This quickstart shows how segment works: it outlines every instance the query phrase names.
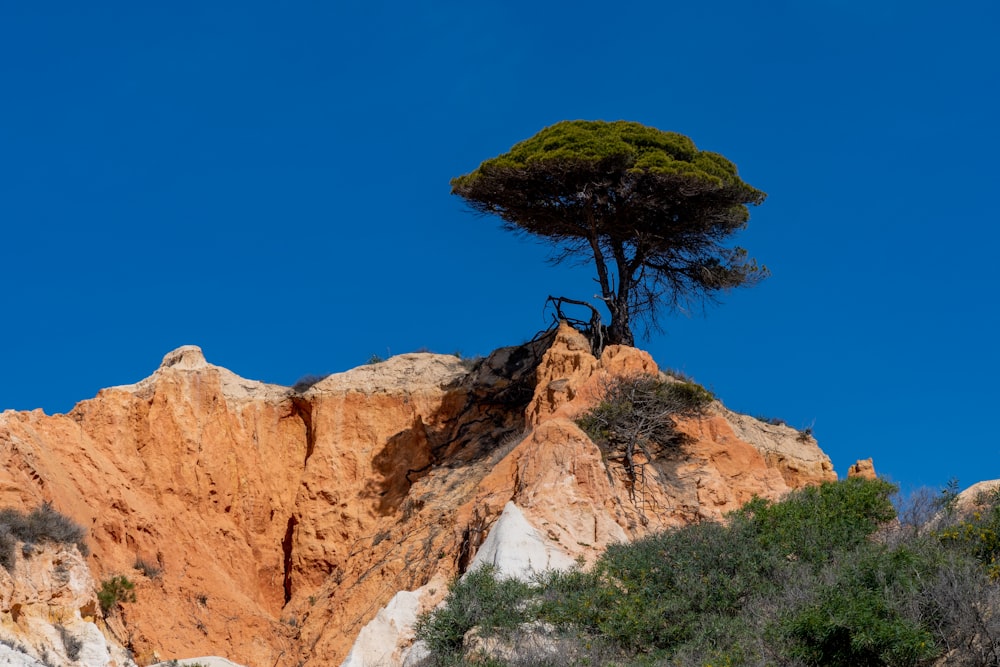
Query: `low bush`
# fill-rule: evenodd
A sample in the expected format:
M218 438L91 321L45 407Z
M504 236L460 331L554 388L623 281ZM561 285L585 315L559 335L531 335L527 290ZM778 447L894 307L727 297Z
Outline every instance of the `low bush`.
M530 619L526 603L531 594L531 588L527 583L511 578L499 578L494 567L484 566L468 572L450 585L446 606L418 617L416 634L426 642L434 654L441 656L461 650L463 638L470 629L477 627L488 633L513 629Z
M125 602L136 602L135 585L128 578L123 575L117 575L106 580L102 581L100 590L96 593L103 614L105 615Z
M895 510L890 499L895 490L894 486L884 481L852 478L838 482L831 482L794 491L778 503L756 498L734 513L733 517L753 523L762 547L775 550L788 560L799 560L816 565L827 562L840 552L852 550L864 542L883 524L895 518Z
M32 545L48 543L75 544L82 555L89 555L89 550L85 540L86 532L84 528L68 517L57 512L50 503L46 502L25 514L13 508L0 509L0 565L9 570L14 565L14 550L18 541L24 543L26 548L22 549L26 557L33 553Z
M997 490L974 500L975 506L968 514L949 526L941 530L938 535L943 544L968 554L980 563L994 581L1000 580L1000 487Z
M780 621L781 631L788 644L788 653L808 665L818 667L853 667L859 665L915 665L940 653L933 634L920 621L919 615L908 614L906 600L911 599L933 567L922 552L904 547L892 549L879 544L866 544L835 560L812 593L812 600L784 613Z
M706 623L714 623L736 616L748 599L772 589L781 563L778 558L762 549L750 524L743 522L730 526L707 522L653 535L629 544L614 545L608 548L591 572L551 575L541 613L549 622L573 625L597 636L609 639L626 650L671 649L692 639Z

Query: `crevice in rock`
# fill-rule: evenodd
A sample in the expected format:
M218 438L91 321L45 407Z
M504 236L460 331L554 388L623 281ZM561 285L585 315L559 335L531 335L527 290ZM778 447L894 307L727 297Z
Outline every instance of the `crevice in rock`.
M307 463L313 453L315 446L315 435L313 430L312 417L312 404L307 398L296 396L291 398L294 414L301 419L305 427L306 445L306 450L303 464Z
M288 520L284 537L282 541L283 561L283 578L284 600L286 605L292 598L292 571L293 567L292 556L292 550L294 531L298 521L293 515Z

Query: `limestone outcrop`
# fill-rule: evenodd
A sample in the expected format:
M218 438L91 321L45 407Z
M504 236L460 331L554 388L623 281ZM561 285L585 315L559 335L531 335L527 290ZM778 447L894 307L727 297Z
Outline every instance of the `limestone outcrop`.
M196 655L221 655L248 667L340 664L362 631L395 598L381 618L400 643L410 640L402 621L442 599L448 579L468 569L509 502L535 532L531 538L553 564L594 559L606 545L700 518L716 518L756 495L776 498L791 488L835 478L831 464L812 439L782 427L770 427L712 404L705 416L681 421L685 446L642 462L642 478L630 479L572 421L597 402L609 378L626 373L660 373L648 353L614 345L595 358L586 339L566 325L527 344L501 350L474 364L449 355L405 354L294 388L258 383L206 362L199 349L190 345L169 353L152 376L135 384L106 389L65 415L7 411L0 416L0 506L32 507L45 500L89 529L89 565L97 580L123 573L136 582L137 602L124 604L110 630L141 664ZM420 590L419 600L396 594Z
M2 664L57 667L80 665L91 667L134 667L134 663L123 648L105 636L98 624L107 628L100 616L94 581L84 559L74 545L48 544L35 545L19 543L13 551L14 560L10 569L0 568L0 659Z

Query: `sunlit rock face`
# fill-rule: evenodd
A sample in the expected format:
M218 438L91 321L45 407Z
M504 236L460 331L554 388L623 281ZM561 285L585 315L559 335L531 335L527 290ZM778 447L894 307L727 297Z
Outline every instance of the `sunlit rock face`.
M441 354L405 354L292 389L248 380L207 362L198 347L186 346L167 354L158 370L137 384L106 389L65 415L7 411L0 418L0 505L29 508L45 500L89 529L89 564L95 581L123 572L136 582L137 602L124 604L114 623L140 664L199 655L222 656L243 665L328 665L343 662L359 634L400 591L419 591L417 598L402 597L383 618L392 636L368 641L371 646L393 642L389 662L401 660L413 630L397 620L438 604L449 579L469 568L509 503L520 514L510 540L530 539L549 566L593 561L607 545L703 518L718 518L755 495L776 498L791 488L835 478L830 462L813 440L785 427L770 427L712 404L704 416L680 421L684 444L644 460L641 487L581 431L573 420L598 402L611 377L660 371L650 356L641 350L612 345L597 358L583 336L566 325L528 344L499 350L477 364ZM505 552L502 539L487 547Z

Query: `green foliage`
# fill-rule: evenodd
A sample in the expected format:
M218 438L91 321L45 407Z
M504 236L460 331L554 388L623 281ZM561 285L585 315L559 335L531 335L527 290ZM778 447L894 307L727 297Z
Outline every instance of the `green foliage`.
M46 543L75 544L82 555L89 555L89 549L85 541L86 533L85 529L68 517L57 512L50 503L46 502L25 514L13 508L0 509L0 565L9 570L14 565L14 550L18 541L23 542L28 547L25 551L26 555L32 552L29 545Z
M719 154L698 150L691 139L679 133L663 131L634 122L620 121L563 121L544 129L532 137L515 145L508 153L486 161L473 173L453 179L452 186L457 188L467 184L487 172L498 170L521 170L535 166L548 164L621 162L630 173L643 173L686 177L723 185L739 185L746 188L746 196L754 201L763 200L764 194L741 182L734 164Z
M9 571L15 566L15 551L17 544L17 540L15 536L8 531L0 529L0 566Z
M101 588L97 593L98 600L103 614L106 615L122 603L136 601L135 586L128 578L123 575L117 575L101 582Z
M670 649L690 640L706 624L735 616L749 598L771 588L780 562L758 546L750 526L744 523L729 527L713 523L703 523L650 536L628 545L614 545L607 550L590 573L553 574L548 581L547 598L540 611L546 620L576 626L634 652L651 648Z
M667 383L663 390L669 398L681 406L680 413L691 413L700 411L716 399L713 393L698 383L691 381L683 381L675 383Z
M815 667L843 667L893 665L915 665L940 653L931 632L915 618L907 617L902 601L916 591L919 582L931 568L921 555L907 548L889 549L879 545L865 545L837 563L831 570L831 581L818 587L813 601L787 614L782 622L782 631L790 643L790 654Z
M830 482L797 490L776 504L757 497L733 515L751 523L756 527L762 546L777 551L787 559L816 564L828 562L839 552L848 551L863 543L882 524L895 518L895 510L889 498L896 488L884 481L852 478L839 482Z
M942 543L951 548L959 550L969 555L981 564L994 581L1000 580L1000 487L994 492L976 500L976 507L967 515L953 525L948 526L939 531L938 536ZM949 500L948 505L954 507L954 500Z
M419 617L416 627L417 637L427 642L431 650L437 654L446 654L460 649L464 635L476 625L486 632L512 629L529 619L526 604L532 590L528 584L513 578L498 578L495 567L485 566L468 572L449 586L447 605Z

